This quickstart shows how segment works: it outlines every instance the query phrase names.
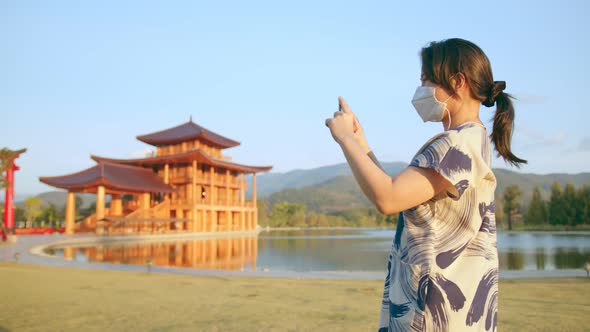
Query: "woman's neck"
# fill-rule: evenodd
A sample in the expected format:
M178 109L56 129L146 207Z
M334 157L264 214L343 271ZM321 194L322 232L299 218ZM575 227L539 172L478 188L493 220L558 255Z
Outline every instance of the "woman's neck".
M450 117L450 123L449 120L448 108L443 117L443 126L444 130L455 128L465 123L470 122L478 123L483 125L482 121L479 118L479 101L462 104L461 108L455 112L451 112Z

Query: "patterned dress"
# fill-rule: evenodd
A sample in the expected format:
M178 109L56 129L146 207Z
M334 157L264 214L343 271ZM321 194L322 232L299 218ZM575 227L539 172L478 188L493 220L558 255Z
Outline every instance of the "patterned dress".
M401 213L388 261L380 318L379 331L495 331L497 323L498 289L498 257L496 243L496 226L494 212L494 195L496 179L491 169L490 144L485 128L477 123L469 122L435 136L422 147L413 159L410 166L433 169L452 184L448 189L427 202Z

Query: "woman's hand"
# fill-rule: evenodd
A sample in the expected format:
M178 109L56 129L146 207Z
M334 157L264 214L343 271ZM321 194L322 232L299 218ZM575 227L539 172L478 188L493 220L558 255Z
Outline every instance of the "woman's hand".
M340 144L347 135L351 135L362 148L365 153L371 152L370 151L363 129L355 115L347 104L343 97L339 97L339 111L334 113L334 117L326 120L326 124L330 129L332 135L336 142Z

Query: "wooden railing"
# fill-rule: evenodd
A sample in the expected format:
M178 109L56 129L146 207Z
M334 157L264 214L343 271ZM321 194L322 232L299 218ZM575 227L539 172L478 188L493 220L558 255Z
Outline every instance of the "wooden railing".
M223 198L220 198L213 202L206 200L203 202L202 200L198 199L196 203L197 205L218 206L241 207L239 200L231 200L227 201ZM169 202L175 208L174 206L190 206L192 203L186 200L174 199ZM249 200L244 202L244 207L253 207L253 201Z
M140 208L125 216L125 218L131 219L132 218L169 218L170 205L170 201L166 200L161 203L155 206L148 209L144 209Z

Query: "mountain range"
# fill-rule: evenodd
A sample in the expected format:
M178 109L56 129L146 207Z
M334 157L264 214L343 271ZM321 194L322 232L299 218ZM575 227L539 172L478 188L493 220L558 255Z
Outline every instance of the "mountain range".
M285 173L270 173L257 175L257 188L258 198L267 199L270 205L282 201L305 204L308 209L320 212L324 212L371 205L359 188L347 164L343 163L335 165L306 170L298 170ZM507 186L517 185L522 193L522 205L526 207L531 199L534 187L539 186L544 199L549 199L552 184L556 181L560 182L563 188L569 181L577 187L590 184L590 173L567 174L563 173L545 174L522 173L502 168L493 168L497 181L496 195L501 196ZM385 171L393 177L408 165L400 162L387 162L382 164Z
M369 202L360 190L347 163L333 165L304 170L295 170L283 173L265 173L257 175L257 198L267 200L271 206L277 202L284 201L305 204L309 210L320 211L335 211L358 207L369 206ZM550 188L554 181L559 181L563 186L570 181L577 187L584 185L590 185L590 173L567 174L563 173L543 174L522 173L502 168L494 168L494 173L497 179L496 196L501 195L506 187L514 184L518 185L522 193L522 200L523 206L527 206L535 186L540 186L543 197L548 200L550 194ZM45 202L54 204L58 207L64 207L66 193L62 191L51 191L36 195ZM385 162L381 164L385 171L392 176L396 175L408 165L401 162ZM88 206L96 199L94 194L81 194L83 208ZM251 187L247 191L247 195L251 197ZM22 204L23 197L16 204Z

